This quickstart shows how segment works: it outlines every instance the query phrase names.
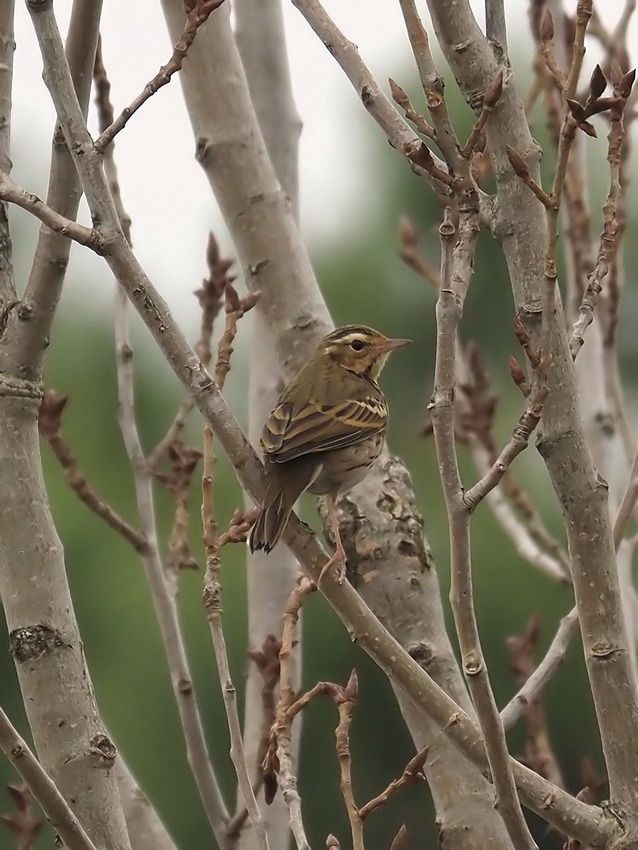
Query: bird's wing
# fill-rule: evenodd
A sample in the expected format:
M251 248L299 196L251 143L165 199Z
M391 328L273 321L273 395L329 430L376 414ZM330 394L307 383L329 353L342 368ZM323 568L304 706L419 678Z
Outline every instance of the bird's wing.
M363 399L343 401L337 404L322 405L309 401L297 409L291 401L281 402L272 412L265 423L261 439L265 453L275 462L285 462L307 454L333 450L354 445L383 430L387 421L387 409L383 399L371 395Z

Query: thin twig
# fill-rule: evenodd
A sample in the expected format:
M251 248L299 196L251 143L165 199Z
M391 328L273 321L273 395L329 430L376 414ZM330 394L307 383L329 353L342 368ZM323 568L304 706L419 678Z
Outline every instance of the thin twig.
M50 207L36 195L23 189L13 182L7 173L0 171L0 200L12 203L32 214L54 232L81 244L100 254L105 250L105 242L103 236L97 229L87 227L63 216Z
M224 0L191 0L186 4L188 8L185 27L182 36L173 49L173 53L167 64L161 67L153 79L147 83L143 90L101 134L94 144L96 150L103 153L116 136L126 125L130 119L141 106L162 87L170 82L174 74L179 71L200 27L206 22L211 13L221 5Z
M208 367L212 358L211 345L214 322L222 306L224 290L227 284L232 284L234 277L230 272L235 260L222 256L219 245L213 233L209 233L206 257L209 274L202 282L201 287L194 292L199 302L201 313L200 334L194 347L204 366ZM191 396L187 396L182 402L173 421L165 434L147 457L147 462L151 470L155 470L174 442L178 440L195 405Z
M161 633L186 744L188 760L213 833L220 848L229 847L225 827L229 817L209 755L198 705L196 699L178 616L175 595L175 582L169 583L159 549L152 481L137 428L135 410L133 354L129 339L126 292L118 285L115 295L115 332L118 398L118 418L121 432L133 474L140 525L148 547L141 555ZM130 242L130 219L123 209L112 145L105 153L104 164L109 181L119 222L125 238ZM101 114L109 109L108 90L102 81L98 106ZM96 72L105 78L106 74L99 56Z
M574 359L584 343L584 333L592 321L594 312L603 282L614 262L618 246L619 225L617 216L618 206L622 194L621 179L621 152L625 136L623 113L635 79L635 70L623 76L614 91L615 102L609 111L611 127L608 137L608 147L607 158L609 165L610 177L609 190L603 209L603 227L596 262L581 301L578 318L573 326L570 341L570 351Z
M206 568L204 581L203 602L210 628L231 742L230 754L255 835L257 846L262 850L269 850L269 843L265 823L255 797L246 761L242 738L241 724L238 711L236 690L231 677L222 619L220 568L220 552L225 543L242 537L248 529L242 518L236 517L235 524L226 535L218 535L214 496L214 474L215 456L212 430L207 426L204 430L204 469L202 481L202 513L203 537L206 553Z
M50 1L30 9L44 64L44 75L64 134L76 165L91 212L101 223L100 228L109 234L110 252L105 259L133 303L182 384L192 393L202 414L211 422L247 493L257 502L263 497L262 471L255 453L218 389L180 332L160 296L123 238L117 222L117 215L102 172L101 159L93 149L65 62L63 45ZM350 585L324 587L324 594L357 639L360 645L433 721L481 770L487 767L486 752L477 726L420 667L380 624ZM588 843L610 841L618 834L619 826L611 816L601 819L599 810L577 801L510 758L510 765L525 803L563 831ZM317 577L328 556L317 538L292 514L285 533L286 542L310 574ZM547 796L551 794L552 806L547 808Z
M638 501L638 449L635 454L628 478L626 488L621 500L614 523L613 531L614 543L617 552L624 535L628 524Z
M551 744L544 707L537 692L524 709L527 726L527 735L524 754L522 760L538 773L554 782L558 787L564 787L564 782L559 765ZM511 659L511 667L518 685L523 685L535 671L534 653L540 636L540 616L537 614L532 616L522 634L508 637L506 643Z
M561 619L558 630L550 644L544 657L519 690L501 711L501 719L506 730L511 729L518 721L531 701L536 698L546 684L552 677L564 659L572 637L576 632L579 624L577 611L575 607Z
M405 90L393 79L388 80L392 97L395 102L404 112L406 119L410 121L418 132L436 142L436 134L433 127L429 125L423 116L416 112Z
M13 726L4 711L0 707L0 748L28 786L57 833L69 850L96 850L95 846L52 780L44 770L32 752Z
M284 616L280 653L280 692L275 714L275 722L271 731L271 739L264 763L265 802L273 800L278 783L289 811L291 830L298 850L311 850L305 830L292 753L292 723L295 712L289 711L295 702L291 664L296 626L305 596L317 590L315 582L307 576L301 575L291 593Z
M409 761L400 777L391 781L383 791L370 800L360 808L359 814L362 821L370 814L378 808L383 805L395 794L404 787L424 781L423 768L427 759L428 751L428 746L420 751Z
M469 159L476 149L490 114L501 96L503 90L504 72L501 70L492 84L485 93L481 110L478 117L475 122L467 142L460 152L462 157ZM502 0L497 0L502 5Z
M537 850L524 818L516 792L508 754L504 730L498 713L481 648L473 602L470 539L470 510L463 497L463 489L458 466L454 433L454 398L456 379L456 339L466 294L472 277L473 257L478 228L470 204L459 204L460 211L458 236L447 212L440 229L441 243L441 287L436 309L437 333L434 394L430 407L449 524L451 555L451 585L450 596L462 657L462 664L473 698L484 737L497 800L497 808L515 847Z
M147 542L143 534L128 523L108 504L99 497L80 468L77 458L68 443L61 435L62 415L68 400L67 396L61 396L52 390L46 390L40 406L38 425L41 435L48 443L62 469L68 486L85 505L111 528L129 542L138 553L143 554L147 549Z
M521 414L510 439L490 468L476 484L464 493L463 499L469 510L473 511L482 499L497 486L514 460L529 444L530 437L540 420L544 403L547 393L546 387L541 387L530 399L530 403L526 410Z
M335 701L337 705L339 720L335 733L337 755L340 767L340 787L350 825L353 850L364 850L363 820L355 801L351 772L352 764L350 745L350 731L354 710L357 704L358 686L358 678L354 669L345 688L341 689Z

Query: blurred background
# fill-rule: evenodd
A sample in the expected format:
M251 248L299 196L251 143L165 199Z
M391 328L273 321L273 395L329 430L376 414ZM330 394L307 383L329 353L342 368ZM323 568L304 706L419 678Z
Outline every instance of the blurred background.
M397 221L406 212L414 219L424 251L437 264L439 208L363 112L348 83L293 9L285 7L297 101L305 126L302 142L302 224L311 256L336 324L361 321L416 342L407 352L391 360L382 378L391 408L390 444L410 468L445 598L449 584L447 531L433 442L421 435L433 373L435 292L398 259ZM140 561L128 545L75 500L45 444L43 458L55 520L64 545L73 598L101 711L113 737L182 850L214 846L188 767L166 665ZM203 176L191 155L194 147L176 81L151 100L116 142L124 201L133 218L133 239L140 259L191 338L197 337L198 317L195 291L205 271L206 234L213 228L228 255L233 251ZM134 491L116 420L116 391L111 318L112 282L100 259L74 245L72 265L48 357L46 385L70 396L63 431L97 491L135 525ZM304 605L304 685L327 679L344 684L354 666L360 677L360 704L353 726L354 781L358 802L364 802L400 773L414 751L385 678L349 638L318 593ZM480 628L497 701L502 706L516 690L504 638L522 631L531 615L541 612L540 656L572 602L571 594L521 561L484 504L474 520L475 595ZM506 357L519 351L512 329L512 303L504 260L489 235L482 233L462 330L463 340L477 342L500 398L497 419L499 439L505 441L521 411L521 399L509 376ZM131 5L118 0L105 8L104 50L117 106L127 104L167 57L169 45L159 10L147 2ZM348 847L348 826L340 795L333 733L337 713L328 702L313 704L304 715L300 783L310 841L321 847L330 831ZM27 13L19 6L13 151L15 181L44 196L53 116L38 76L39 66ZM582 788L582 762L586 757L602 770L599 744L579 641L575 639L566 662L544 693L552 740L570 791ZM197 690L214 759L230 800L234 785L216 669L201 604L202 570L181 575L179 604ZM327 3L383 84L389 73L407 89L420 109L422 101L395 3L378 1L384 25L373 27L362 3ZM165 433L182 396L177 381L134 317L139 424L147 449ZM426 786L404 791L371 817L367 827L367 850L387 848L402 821L407 824L411 848L436 846L436 828ZM223 570L225 624L234 678L241 698L247 666L244 547L232 547L225 552ZM540 460L532 449L516 461L516 474L524 481L551 530L563 539L558 507ZM631 284L625 293L620 326L622 365L630 403L635 401L637 291ZM242 320L226 396L241 421L246 421L246 368L251 319ZM523 3L506 3L512 22L510 45L520 90L528 90L532 49L525 27ZM605 125L599 121L599 140L587 139L595 233L600 232L600 209L606 192ZM26 215L12 210L16 278L24 283L38 231ZM14 668L6 646L0 657L1 704L28 739ZM218 463L217 488L221 524L226 523L242 496L224 458ZM473 123L471 114L451 83L447 99L460 137L465 139ZM636 193L629 193L628 269L638 261ZM165 490L157 488L158 511L165 545L171 522L171 502ZM145 17L149 30L129 69L127 39ZM193 548L201 562L198 482L193 485ZM0 760L0 813L11 811L3 786L17 778ZM562 845L540 821L532 821L542 850ZM522 723L509 737L513 754L522 752L526 732ZM533 132L543 145L547 140L542 111L532 114ZM465 483L476 480L472 462L461 450ZM194 415L187 441L201 443L201 423ZM15 847L11 835L0 825L0 849ZM39 847L52 847L52 834L44 832ZM314 517L312 499L305 505L308 518ZM590 70L597 54L591 49L587 61ZM543 167L552 173L549 153Z

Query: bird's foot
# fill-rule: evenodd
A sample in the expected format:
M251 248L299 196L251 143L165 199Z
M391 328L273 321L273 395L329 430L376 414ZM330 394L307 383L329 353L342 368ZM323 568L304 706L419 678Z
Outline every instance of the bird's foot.
M320 586L324 578L333 566L337 565L336 579L338 584L342 585L346 574L346 554L343 546L338 546L336 551L326 564L322 568L318 579L317 586Z

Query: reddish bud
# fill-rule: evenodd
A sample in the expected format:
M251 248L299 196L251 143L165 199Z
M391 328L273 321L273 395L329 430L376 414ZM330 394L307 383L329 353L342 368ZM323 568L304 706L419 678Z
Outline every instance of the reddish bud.
M529 176L529 171L524 159L514 148L508 145L506 149L507 154L510 164L518 177L525 178Z
M589 86L589 96L591 100L595 100L602 95L605 90L607 85L607 81L603 72L599 64L597 64L594 69L591 76Z

